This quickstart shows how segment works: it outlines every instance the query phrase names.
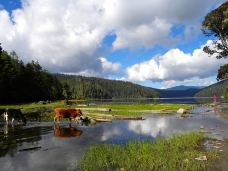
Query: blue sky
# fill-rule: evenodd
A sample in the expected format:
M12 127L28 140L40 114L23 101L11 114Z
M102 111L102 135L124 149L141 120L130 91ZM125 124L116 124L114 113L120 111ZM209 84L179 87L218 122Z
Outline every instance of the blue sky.
M216 82L216 73L219 67L228 62L224 60L217 60L213 57L210 57L202 52L202 45L209 44L212 38L204 36L201 31L201 24L205 15L225 1L203 0L157 0L152 1L148 0L136 0L132 1L128 0L123 1L119 0L99 0L95 1L91 0L86 1L80 0L76 1L64 0L0 0L0 40L4 49L8 51L15 50L19 55L23 61L27 62L33 60L38 60L42 66L52 72L57 72L100 77L134 82L143 85L158 88L165 88L178 85L200 85L205 86Z

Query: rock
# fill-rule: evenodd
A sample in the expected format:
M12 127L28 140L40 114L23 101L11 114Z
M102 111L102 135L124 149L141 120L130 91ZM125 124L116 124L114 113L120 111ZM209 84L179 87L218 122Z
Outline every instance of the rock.
M194 159L196 160L203 161L207 161L207 157L205 156L201 156Z
M96 103L89 103L88 106L96 106Z
M181 108L176 112L179 114L184 115L182 114L187 114L187 110L182 108Z
M95 120L91 118L90 121L91 124L96 124L96 121Z

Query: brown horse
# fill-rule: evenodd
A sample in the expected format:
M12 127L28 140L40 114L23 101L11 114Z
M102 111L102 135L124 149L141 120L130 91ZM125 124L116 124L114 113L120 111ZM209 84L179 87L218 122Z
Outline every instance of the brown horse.
M80 109L68 109L58 108L54 109L54 123L57 119L59 123L60 119L67 118L71 119L70 120L70 121L75 119L77 117L82 115L82 113Z
M76 129L78 128L73 127L72 128L70 124L69 127L69 128L62 127L62 128L57 124L58 125L54 125L54 135L57 137L67 138L72 137L76 137L81 136L82 132L83 131Z

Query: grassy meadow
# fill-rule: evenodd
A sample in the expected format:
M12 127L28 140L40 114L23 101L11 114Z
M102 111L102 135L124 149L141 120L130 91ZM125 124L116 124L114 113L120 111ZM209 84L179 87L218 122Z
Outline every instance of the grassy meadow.
M150 114L154 113L163 114L171 114L176 113L176 111L180 108L190 109L193 105L181 104L101 104L90 106L91 105L86 105L86 101L79 101L73 100L75 101L71 101L71 105L66 105L65 106L64 101L57 101L45 104L33 103L22 104L0 105L0 109L3 108L12 108L21 109L23 113L27 117L31 119L44 121L48 121L53 120L53 112L54 108L58 107L67 108L80 108L84 114L90 115L92 115L90 116L103 114L104 115L115 115L136 116L141 116L145 114ZM108 110L111 109L110 111Z
M131 141L125 145L107 144L102 144L92 145L87 152L84 157L80 164L77 166L76 170L89 171L103 171L107 170L114 171L134 171L138 170L143 171L148 171L153 170L158 171L191 170L198 171L206 170L207 166L210 162L218 157L216 152L208 151L203 150L201 144L204 139L204 135L199 133L185 133L187 134L176 135L168 139L159 139L154 143L150 141ZM194 159L201 156L206 156L208 161L198 161Z

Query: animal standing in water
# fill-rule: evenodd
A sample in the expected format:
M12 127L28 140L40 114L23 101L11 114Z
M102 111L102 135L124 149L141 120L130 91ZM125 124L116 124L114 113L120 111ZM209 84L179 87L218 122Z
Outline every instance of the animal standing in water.
M23 114L22 113L20 109L1 109L0 111L0 115L3 114L4 119L8 124L8 121L12 120L11 121L12 125L13 124L15 120L19 122L23 122L24 126L27 122L27 121Z
M76 117L82 116L82 113L80 109L70 109L56 108L54 111L54 122L57 120L59 123L60 119L67 118L69 118L70 122L71 120L75 120Z

